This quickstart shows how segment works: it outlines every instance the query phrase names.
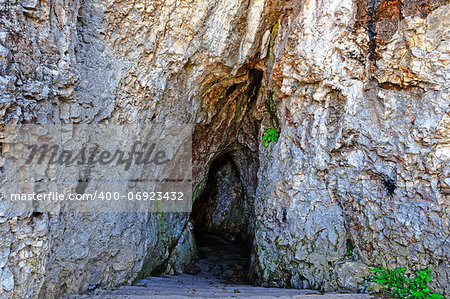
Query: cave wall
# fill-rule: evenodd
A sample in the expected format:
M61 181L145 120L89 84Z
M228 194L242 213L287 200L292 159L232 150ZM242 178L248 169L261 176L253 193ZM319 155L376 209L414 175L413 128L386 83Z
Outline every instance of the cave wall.
M242 240L250 243L253 238L254 229L253 224L254 217L253 213L254 209L254 193L248 194L249 190L248 186L244 188L240 173L232 157L233 153L229 153L215 160L209 171L206 187L196 199L192 207L191 220L198 233L211 233L219 235L230 241L238 240ZM254 168L250 170L257 173L257 168ZM243 167L248 167L250 166L247 162ZM235 156L240 153L234 153Z
M191 122L195 124L193 154L194 197L205 189L209 168L218 156L243 147L249 154L236 158L244 189L253 194L255 221L252 260L254 280L260 284L299 287L307 286L327 290L346 287L338 284L348 242L354 247L353 259L368 265L430 267L438 278L433 290L449 293L449 162L450 158L449 71L449 6L446 0L426 1L316 0L287 1L241 0L208 1L0 0L0 83L2 123L94 123L107 120L119 123L130 123L138 120L160 122ZM106 214L5 214L0 208L0 296L16 297L56 296L62 293L76 293L99 287L114 287L153 273L170 273L181 271L192 255L194 244L189 215L116 213ZM270 125L280 131L280 140L266 148L261 143L264 128Z
M279 141L261 152L256 208L257 215L254 265L259 266L258 281L273 285L302 286L305 279L314 287L329 290L345 286L337 285L336 278L349 273L341 273L337 265L346 259L347 239L354 248L352 257L369 265L408 266L414 269L429 267L438 276L433 288L448 292L449 264L449 218L448 212L449 130L448 5L438 7L443 1L434 1L431 6L412 8L408 1L375 1L306 1L299 14L291 17L281 24L280 39L273 48L279 50L272 77L279 88L278 111L281 127L281 136ZM360 13L366 6L372 6L371 15Z

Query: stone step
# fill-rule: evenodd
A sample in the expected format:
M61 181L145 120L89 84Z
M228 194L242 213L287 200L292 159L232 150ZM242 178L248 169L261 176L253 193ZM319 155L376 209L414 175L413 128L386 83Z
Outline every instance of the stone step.
M91 293L80 295L72 295L64 297L69 299L96 298L132 299L147 298L217 298L253 298L264 299L275 298L320 299L363 299L376 298L367 294L340 294L334 293L320 294L317 290L299 289L267 288L249 285L238 285L224 284L213 278L208 278L197 276L183 274L181 275L173 276L153 277L141 280L132 286L123 286L115 290L97 290Z

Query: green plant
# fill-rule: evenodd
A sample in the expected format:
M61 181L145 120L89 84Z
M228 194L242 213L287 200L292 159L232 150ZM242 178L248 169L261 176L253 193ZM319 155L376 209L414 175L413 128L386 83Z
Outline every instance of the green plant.
M352 257L353 253L353 248L354 248L350 239L348 238L346 242L346 256L351 257Z
M431 274L429 269L420 270L414 273L413 279L405 275L406 269L405 267L401 267L394 270L389 270L382 267L376 267L370 271L376 272L370 276L370 280L375 282L385 287L395 298L420 299L430 298L433 299L444 299L442 295L434 293L431 293L427 285L433 275Z
M263 142L266 147L268 146L270 142L278 140L279 134L276 130L271 127L267 127L266 130L266 132L263 137Z
M346 255L348 256L352 256L353 251L349 248L347 248L347 252Z

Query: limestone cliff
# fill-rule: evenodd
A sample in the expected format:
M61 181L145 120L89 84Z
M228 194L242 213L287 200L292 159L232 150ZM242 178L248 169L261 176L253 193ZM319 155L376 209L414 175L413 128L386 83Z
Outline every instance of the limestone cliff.
M227 153L239 173L243 195L252 205L250 230L253 237L252 261L253 279L257 284L329 290L345 288L338 278L350 273L341 265L350 259L366 265L429 267L437 277L432 290L450 295L449 241L450 147L450 8L448 0L248 0L145 1L115 0L0 0L0 98L1 124L22 123L96 123L108 120L119 123L170 120L194 123L193 156L195 195L206 189L210 167ZM190 259L195 246L188 214L103 213L57 214L5 213L0 201L0 297L55 297L64 293L80 293L98 287L109 288L128 283L146 275L182 271ZM265 147L261 140L267 125L281 132L279 140ZM347 247L353 248L353 257L347 255Z

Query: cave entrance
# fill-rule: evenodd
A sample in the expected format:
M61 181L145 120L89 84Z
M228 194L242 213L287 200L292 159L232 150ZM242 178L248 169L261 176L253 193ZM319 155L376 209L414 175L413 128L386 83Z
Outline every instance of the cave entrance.
M206 185L199 197L195 200L191 216L194 227L194 231L197 247L197 257L188 272L197 275L218 278L222 283L248 284L248 275L250 260L250 253L252 238L251 224L253 211L253 204L247 195L245 183L240 179L243 171L239 172L232 154L227 154L215 160L210 169Z

